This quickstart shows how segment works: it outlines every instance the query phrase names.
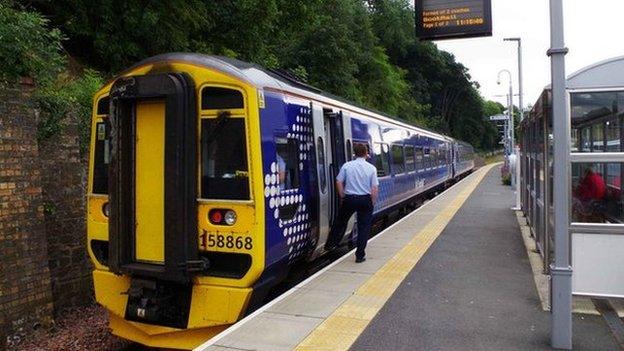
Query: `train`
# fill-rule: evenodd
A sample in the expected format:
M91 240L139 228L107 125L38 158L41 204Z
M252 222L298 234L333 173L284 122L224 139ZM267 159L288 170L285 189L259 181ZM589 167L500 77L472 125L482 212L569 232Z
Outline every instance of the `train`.
M471 172L475 166L472 145L413 125L331 95L302 82L283 71L271 70L231 58L188 53L169 53L145 59L112 79L95 94L92 115L87 206L87 249L94 266L93 277L96 301L107 309L113 334L148 346L190 350L215 335L260 306L269 291L286 277L293 264L306 264L325 254L324 244L340 203L333 182L342 164L353 158L353 145L360 142L369 148L369 161L377 167L380 185L374 216L377 220L420 200L426 194L437 191ZM351 221L342 244L352 242L358 233Z

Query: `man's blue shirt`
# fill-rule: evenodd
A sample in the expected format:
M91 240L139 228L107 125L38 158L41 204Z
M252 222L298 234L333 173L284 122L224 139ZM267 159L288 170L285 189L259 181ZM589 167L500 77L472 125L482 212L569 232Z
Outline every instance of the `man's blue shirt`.
M342 166L339 173L336 178L336 180L342 182L345 187L345 195L370 195L372 187L379 185L376 167L368 162L362 157L346 163Z

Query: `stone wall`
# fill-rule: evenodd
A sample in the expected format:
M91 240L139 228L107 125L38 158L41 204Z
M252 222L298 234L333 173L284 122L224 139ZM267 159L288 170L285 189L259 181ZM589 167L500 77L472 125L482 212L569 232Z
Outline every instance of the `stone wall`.
M42 187L39 154L37 142L37 117L35 111L30 104L30 88L0 89L0 323L0 329L8 335L25 332L34 327L51 323L53 310L51 285L48 264L48 248L45 231L42 195Z
M61 132L41 142L37 140L38 115L32 104L31 86L22 86L14 88L0 88L0 335L17 335L27 333L35 326L51 324L55 313L69 307L87 304L93 301L91 273L91 265L86 252L85 196L87 166L86 157L80 154L78 121L67 115L61 122ZM0 351L4 344L0 338Z

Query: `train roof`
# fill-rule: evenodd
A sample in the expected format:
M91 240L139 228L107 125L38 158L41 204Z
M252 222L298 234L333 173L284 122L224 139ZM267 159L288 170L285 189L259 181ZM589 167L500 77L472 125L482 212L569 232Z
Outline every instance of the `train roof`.
M233 58L193 53L168 53L151 57L141 61L124 71L120 75L124 74L140 66L162 62L184 62L217 70L225 73L261 89L268 88L286 92L290 92L310 98L320 99L327 103L338 102L360 110L366 112L374 114L393 123L416 129L424 133L449 141L454 141L469 144L453 138L401 120L380 111L365 107L321 90L298 80L284 72L266 69L258 65Z

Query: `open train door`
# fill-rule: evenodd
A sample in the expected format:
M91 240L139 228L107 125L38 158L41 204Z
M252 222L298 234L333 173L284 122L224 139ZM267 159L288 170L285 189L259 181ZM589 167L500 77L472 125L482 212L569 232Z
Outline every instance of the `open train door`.
M346 133L350 143L345 143L345 117L342 112L335 112L313 103L311 107L315 140L316 166L319 199L317 211L318 233L318 240L316 244L315 253L311 256L311 260L321 253L326 241L332 224L337 216L340 200L334 185L334 181L342 165L346 162L351 142L350 133Z
M329 192L330 204L329 208L330 228L336 220L340 203L340 197L334 185L336 177L342 166L346 161L345 138L343 124L343 115L342 111L338 112L334 112L330 110L324 110L324 117L326 140L330 141L328 145L329 164L329 177L330 183Z
M314 259L321 253L329 232L330 226L330 202L329 187L333 186L329 178L329 174L328 170L330 162L326 157L331 157L327 152L327 143L325 127L324 115L322 106L312 103L311 107L313 124L314 141L316 158L316 162L315 169L316 169L318 194L317 219L318 227L316 246L313 253L309 259Z

